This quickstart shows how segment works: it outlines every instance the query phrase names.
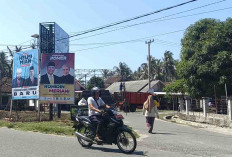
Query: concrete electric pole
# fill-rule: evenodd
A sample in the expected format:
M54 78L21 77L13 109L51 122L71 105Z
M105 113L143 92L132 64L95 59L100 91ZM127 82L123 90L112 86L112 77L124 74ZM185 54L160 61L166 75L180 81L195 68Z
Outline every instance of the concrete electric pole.
M151 69L150 60L150 44L155 41L154 40L153 38L152 40L146 41L145 44L148 44L148 80L149 90L150 88L150 80L151 78L150 73Z

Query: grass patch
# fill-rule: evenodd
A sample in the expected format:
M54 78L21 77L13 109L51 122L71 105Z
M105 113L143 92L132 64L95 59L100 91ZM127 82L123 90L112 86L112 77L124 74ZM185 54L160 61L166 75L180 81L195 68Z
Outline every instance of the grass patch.
M72 124L68 124L63 122L55 121L37 122L14 122L0 121L0 127L4 127L11 128L24 131L28 131L39 132L49 134L63 135L72 136L74 135L74 129L72 128Z
M0 119L0 127L5 127L23 131L28 131L39 132L47 134L63 135L68 136L74 136L75 134L73 126L73 121L71 121L70 116L70 114L62 114L61 119L59 119L56 117L54 117L54 121L46 121L40 122L36 121L24 122L6 121L2 119L1 121ZM134 131L131 127L127 126L128 127L131 129L136 137L137 138L139 137L138 133Z

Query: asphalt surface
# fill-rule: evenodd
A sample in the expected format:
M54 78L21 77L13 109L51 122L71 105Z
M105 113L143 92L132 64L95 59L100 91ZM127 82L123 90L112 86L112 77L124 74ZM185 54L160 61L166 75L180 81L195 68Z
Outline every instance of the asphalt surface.
M137 142L138 144L135 152L129 156L145 156L174 157L214 156L223 157L232 157L232 136L230 135L214 132L203 129L185 125L178 124L156 119L155 123L154 134L147 133L147 130L144 117L138 112L134 113L123 114L125 118L124 122L129 125L141 135L141 138ZM114 145L105 145L101 146L97 145L93 145L89 150L81 147L75 137L69 137L52 135L30 132L26 132L5 128L0 128L0 157L10 157L14 156L19 157L65 157L82 156L86 157L97 156L106 157L111 156L116 157L127 156L129 155L124 154Z

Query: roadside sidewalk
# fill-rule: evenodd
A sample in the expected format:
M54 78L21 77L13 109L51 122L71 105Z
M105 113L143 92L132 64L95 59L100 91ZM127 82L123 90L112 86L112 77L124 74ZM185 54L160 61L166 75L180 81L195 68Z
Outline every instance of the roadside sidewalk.
M231 135L232 137L232 129L228 127L221 127L214 125L204 123L196 122L188 121L180 119L177 115L176 115L168 115L163 117L163 120L176 123L179 124L191 126L196 127L201 129L210 131L219 133L227 135ZM171 118L169 117L171 116Z

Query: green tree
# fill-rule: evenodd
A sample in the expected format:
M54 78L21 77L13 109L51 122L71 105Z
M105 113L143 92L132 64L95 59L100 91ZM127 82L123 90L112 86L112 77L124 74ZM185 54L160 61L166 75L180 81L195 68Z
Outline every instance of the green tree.
M213 96L214 92L214 86L216 86L218 95L225 95L224 85L227 83L228 91L229 94L232 94L232 84L231 80L232 74L232 26L232 19L230 18L223 22L213 19L203 19L188 27L182 40L181 59L177 69L180 77L183 78L186 82L188 92L192 97L199 98L205 96Z
M156 59L153 57L151 57L151 73L153 77L152 78L156 80L159 80L164 81L163 66L163 61L162 63L161 59Z
M133 73L133 79L136 80L141 80L143 75L143 71L141 67L140 67L137 69L138 70Z
M126 63L122 62L120 62L118 67L116 66L113 68L116 74L121 76L123 81L127 81L132 80L132 71L128 66Z
M6 54L4 52L0 52L0 70L1 74L0 76L1 78L6 77L12 77L12 66L11 68L10 62L7 58Z
M163 61L163 70L164 78L165 82L170 82L174 80L175 76L175 60L173 58L173 53L169 51L165 51Z
M88 82L86 89L87 88L89 90L90 90L94 87L96 86L100 88L104 88L104 83L103 79L99 77L93 76Z
M187 90L186 81L183 79L179 79L181 80L177 80L171 83L166 85L163 90L167 93L167 96L170 96L172 92L173 93L181 93L184 97L184 93L185 94Z

